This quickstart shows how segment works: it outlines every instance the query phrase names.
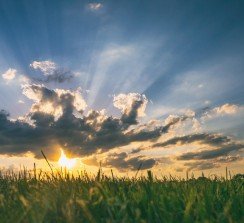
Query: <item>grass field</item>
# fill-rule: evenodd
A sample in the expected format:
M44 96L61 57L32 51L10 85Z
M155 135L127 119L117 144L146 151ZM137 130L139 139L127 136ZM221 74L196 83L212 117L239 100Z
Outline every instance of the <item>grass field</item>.
M10 173L0 175L0 222L8 222L12 223L23 222L89 222L195 222L244 222L244 192L243 188L244 184L243 176L235 177L231 179L227 180L223 178L208 179L203 177L197 179L181 180L170 178L155 179L149 170L147 177L127 178L106 177L99 171L97 175L92 177L83 172L75 177L69 174L61 173L50 175L40 171L30 175L27 171L23 171L18 174Z

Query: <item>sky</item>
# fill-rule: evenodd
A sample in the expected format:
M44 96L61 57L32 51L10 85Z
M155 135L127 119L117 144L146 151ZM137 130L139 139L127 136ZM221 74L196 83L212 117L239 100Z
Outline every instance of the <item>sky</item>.
M193 172L222 173L227 167L235 173L244 171L243 159L244 137L244 7L243 1L141 1L123 1L41 0L0 0L0 168L11 169L24 165L31 167L35 161L41 167L46 165L41 154L41 149L52 163L56 163L62 149L68 156L77 158L77 168L84 167L88 169L97 168L101 164L104 168L113 169L121 173L135 172L138 168L181 175L188 171Z

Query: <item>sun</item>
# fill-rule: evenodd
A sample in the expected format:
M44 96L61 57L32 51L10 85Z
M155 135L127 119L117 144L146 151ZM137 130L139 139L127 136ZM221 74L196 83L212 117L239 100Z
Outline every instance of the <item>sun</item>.
M69 169L71 169L75 166L76 162L76 158L67 158L63 150L61 148L61 155L58 161L59 165L62 167Z

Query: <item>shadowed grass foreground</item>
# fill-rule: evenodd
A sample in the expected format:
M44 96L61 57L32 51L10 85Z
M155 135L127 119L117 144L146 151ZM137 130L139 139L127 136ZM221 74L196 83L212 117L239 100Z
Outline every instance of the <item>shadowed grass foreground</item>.
M127 223L132 222L244 222L244 198L243 187L244 181L241 175L235 177L230 180L216 178L211 180L203 177L197 179L181 180L164 178L160 180L154 179L150 170L147 177L131 178L123 178L107 177L98 172L97 176L91 177L84 172L75 177L69 174L60 173L53 175L49 175L40 171L31 175L27 171L23 171L17 175L13 173L4 174L0 173L0 222L15 222L46 222L123 222Z

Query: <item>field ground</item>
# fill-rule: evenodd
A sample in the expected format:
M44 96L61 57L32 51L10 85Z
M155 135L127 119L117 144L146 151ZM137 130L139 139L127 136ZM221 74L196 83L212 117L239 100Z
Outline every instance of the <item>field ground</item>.
M6 174L0 173L0 222L7 223L28 222L43 222L47 223L64 222L123 222L127 223L142 222L219 222L244 222L244 192L243 188L244 184L243 175L236 176L228 180L221 178L210 179L203 177L197 179L181 180L164 178L159 180L154 178L149 170L147 177L127 178L106 177L99 171L97 176L91 177L84 172L74 178L69 174L62 173L51 175L41 172L30 175L25 171L19 174L10 173Z

